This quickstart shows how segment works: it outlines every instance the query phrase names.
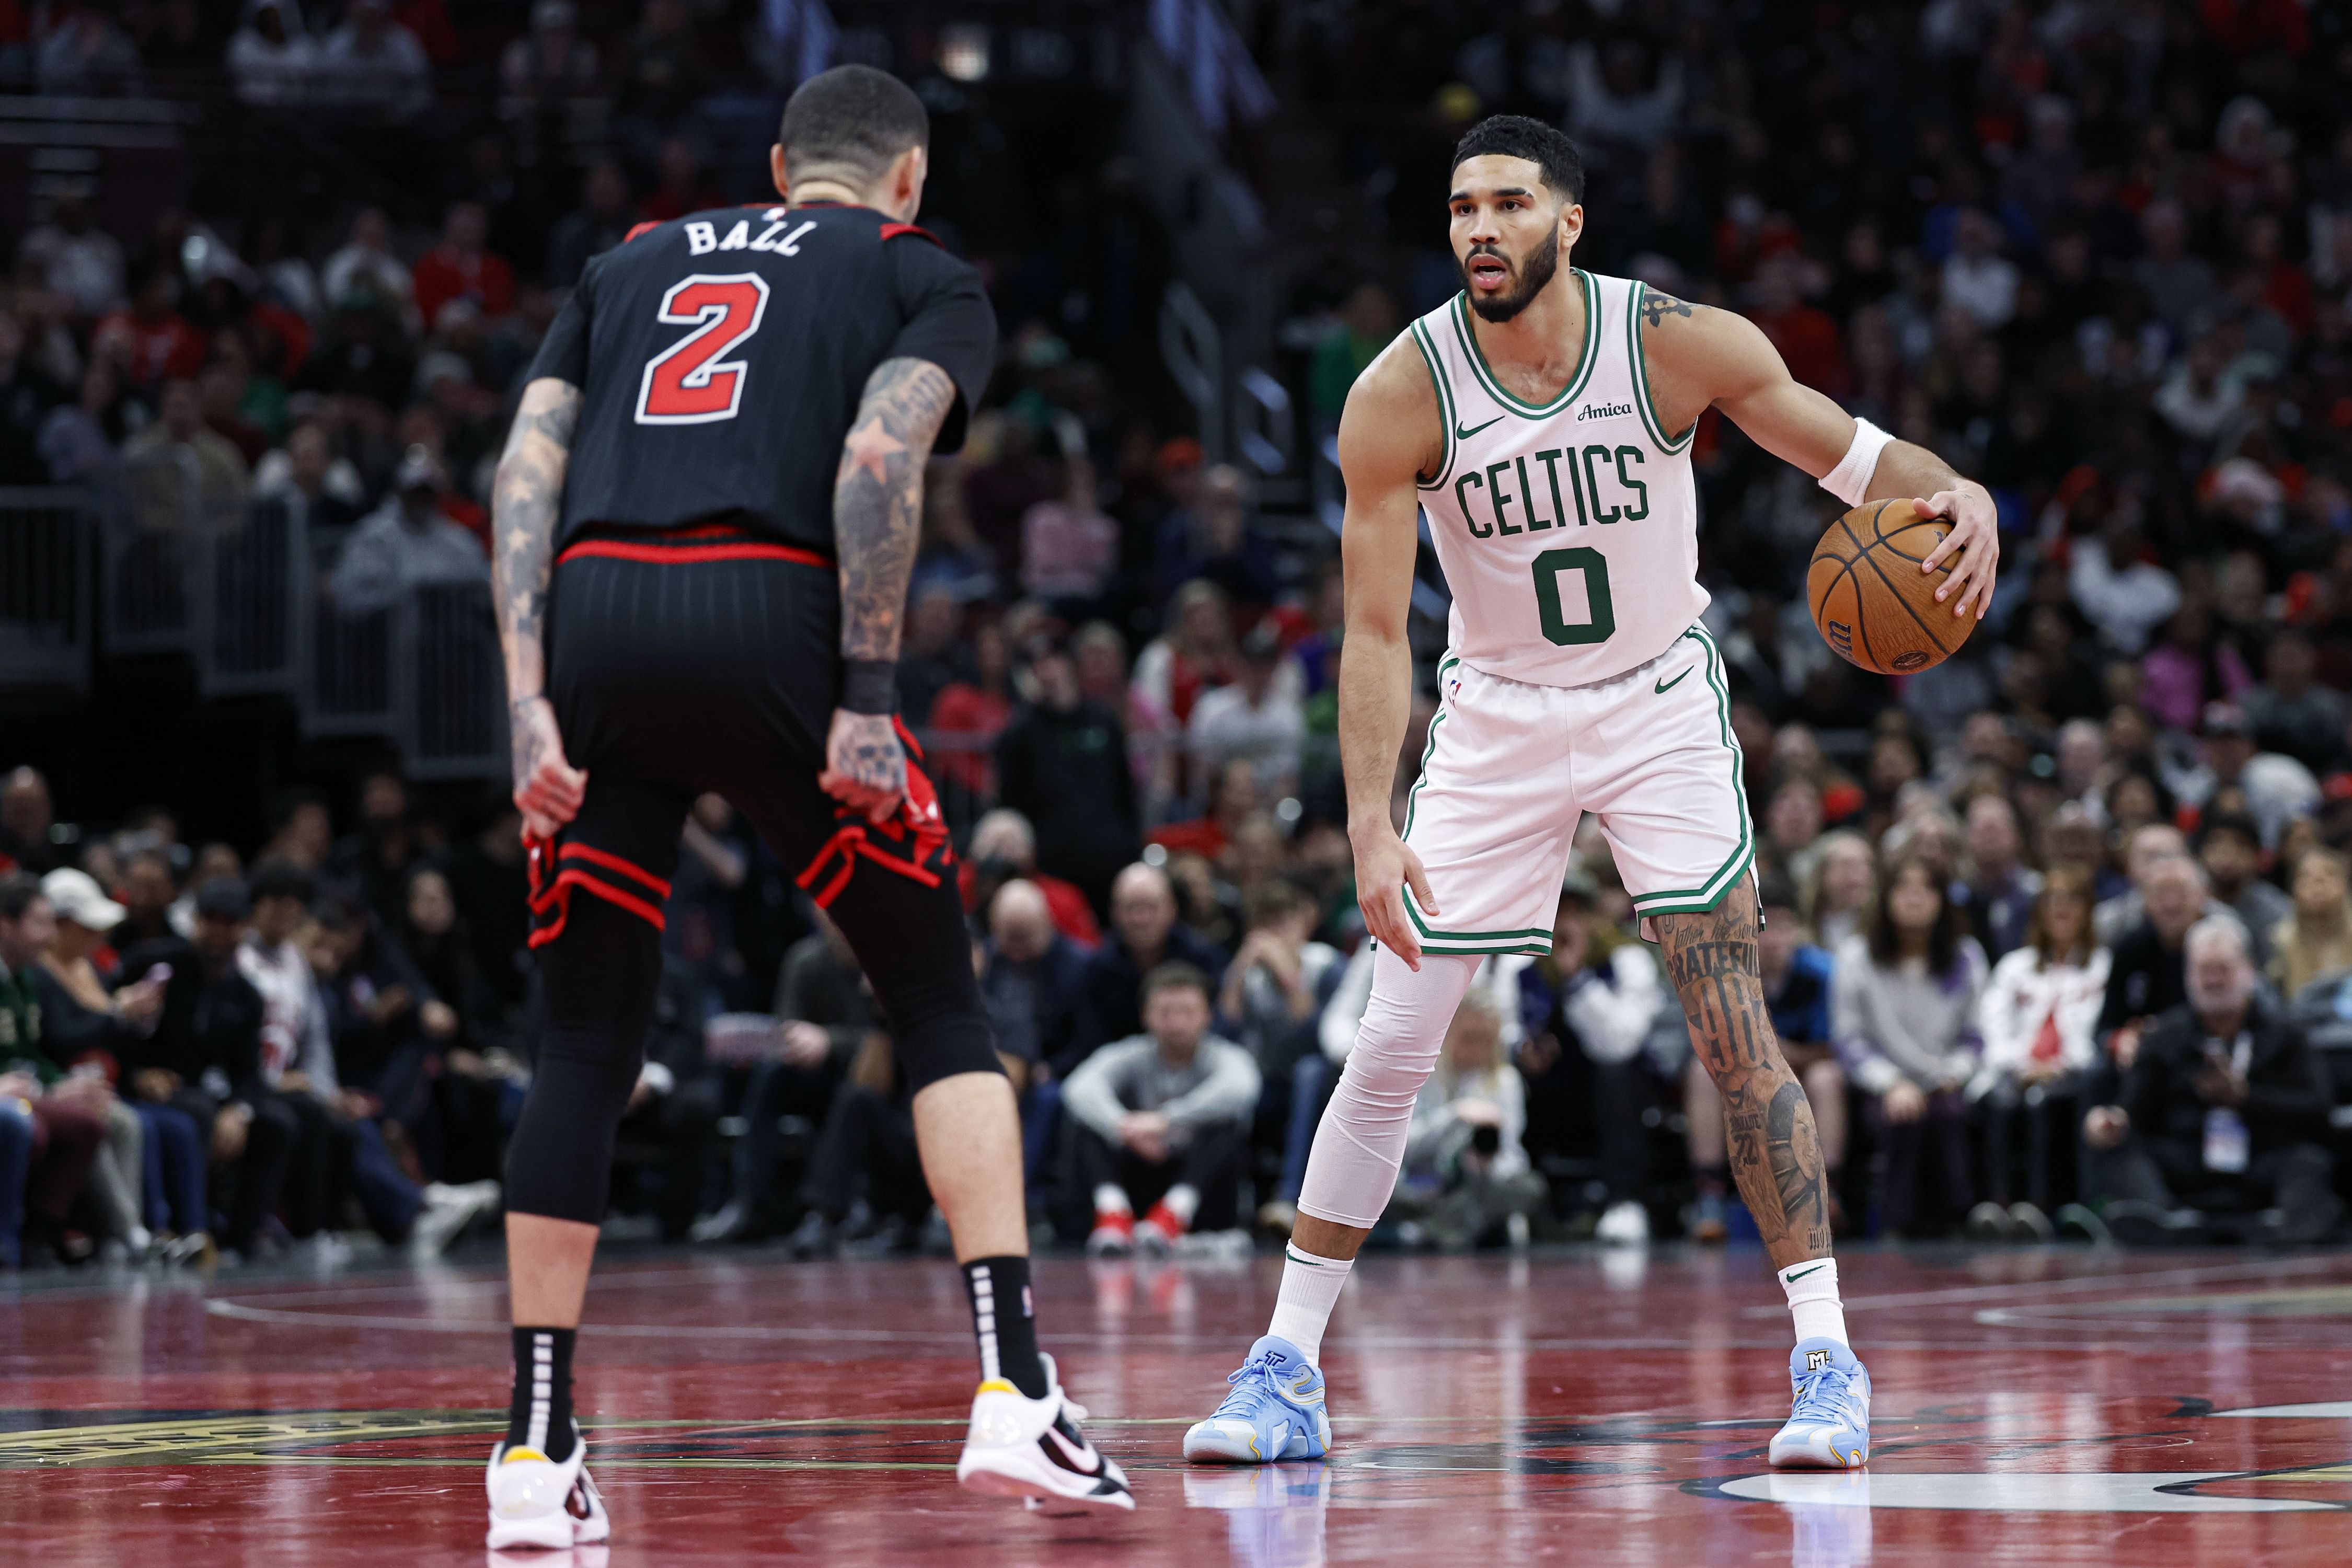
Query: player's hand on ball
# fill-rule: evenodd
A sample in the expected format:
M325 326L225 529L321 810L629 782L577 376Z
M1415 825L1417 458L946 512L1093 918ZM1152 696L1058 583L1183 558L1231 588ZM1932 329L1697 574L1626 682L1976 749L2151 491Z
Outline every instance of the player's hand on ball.
M509 710L515 804L523 815L527 836L547 839L576 816L583 801L588 773L568 764L552 705L541 695L516 701Z
M1423 915L1433 918L1440 913L1421 859L1386 823L1379 823L1354 847L1360 907L1370 936L1401 956L1413 972L1419 972L1420 945L1403 908L1402 890L1408 884Z
M886 822L897 813L906 787L906 760L891 715L862 714L836 709L831 721L827 743L827 765L818 780L821 788L877 826Z
M1962 555L1951 567L1949 580L1937 590L1938 602L1953 602L1955 616L1965 616L1973 605L1977 619L1982 619L1990 606L2000 554L1997 510L1989 493L1980 486L1965 480L1959 488L1913 502L1920 518L1950 517L1954 525L1923 560L1921 572L1932 572L1957 552Z

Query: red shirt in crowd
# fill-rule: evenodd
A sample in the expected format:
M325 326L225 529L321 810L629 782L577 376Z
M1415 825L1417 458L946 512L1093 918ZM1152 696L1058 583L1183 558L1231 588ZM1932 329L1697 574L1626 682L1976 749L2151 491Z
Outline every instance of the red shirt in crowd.
M1051 921L1063 935L1089 949L1100 945L1101 932L1087 897L1072 883L1034 870L1024 874L1024 879L1036 887L1047 900ZM978 868L972 862L964 859L959 868L959 887L967 913L975 913Z
M92 340L101 352L121 352L128 377L137 385L152 385L167 380L192 380L202 372L209 351L205 336L176 312L168 311L157 318L142 318L126 310L108 316L100 322Z
M1834 321L1825 311L1801 303L1777 315L1756 315L1751 319L1779 352L1793 377L1801 384L1833 395L1843 390L1846 377L1840 334Z
M469 297L492 320L509 314L515 304L514 271L506 260L486 250L469 257L460 254L446 243L436 246L417 263L413 275L415 302L428 330L436 323L441 309L452 300Z

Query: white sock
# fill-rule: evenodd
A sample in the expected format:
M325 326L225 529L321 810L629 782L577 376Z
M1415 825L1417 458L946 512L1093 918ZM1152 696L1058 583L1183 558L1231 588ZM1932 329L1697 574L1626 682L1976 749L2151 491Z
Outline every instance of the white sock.
M1094 1205L1097 1215L1116 1215L1131 1214L1131 1205L1123 1189L1114 1184L1106 1183L1097 1186L1094 1194Z
M1351 1269L1353 1259L1330 1259L1307 1253L1292 1243L1286 1246L1284 1274L1268 1332L1294 1343L1311 1362L1317 1361L1328 1321Z
M1838 1289L1836 1262L1832 1258L1797 1263L1777 1272L1791 1310L1796 1338L1800 1342L1817 1338L1829 1338L1843 1345L1850 1345Z
M1182 1225L1189 1228L1197 1211L1200 1195L1191 1184L1180 1183L1168 1189L1160 1201Z

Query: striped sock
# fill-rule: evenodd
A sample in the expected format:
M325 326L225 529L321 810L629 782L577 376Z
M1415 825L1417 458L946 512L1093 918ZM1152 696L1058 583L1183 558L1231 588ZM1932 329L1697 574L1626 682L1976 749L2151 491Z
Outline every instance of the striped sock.
M530 1448L560 1464L570 1458L575 1439L572 1397L572 1362L577 1329L517 1326L512 1330L514 1384L507 1441L509 1448Z
M982 1380L1006 1379L1030 1399L1044 1398L1050 1387L1036 1344L1028 1259L1024 1257L1006 1256L971 1260L962 1267L971 1306Z

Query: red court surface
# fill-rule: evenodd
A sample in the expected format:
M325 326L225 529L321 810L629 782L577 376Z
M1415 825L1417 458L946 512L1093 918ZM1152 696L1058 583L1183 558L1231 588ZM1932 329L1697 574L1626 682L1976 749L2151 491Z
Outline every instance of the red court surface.
M1942 1563L2337 1564L2352 1562L2352 1256L1857 1253L1842 1263L1851 1327L1876 1380L1875 1455L1866 1475L1771 1476L1760 1456L1786 1401L1787 1316L1759 1255L1661 1254L1366 1262L1326 1348L1339 1443L1332 1463L1252 1472L1189 1470L1175 1453L1183 1426L1207 1412L1271 1306L1280 1265L1040 1265L1040 1314L1097 1440L1128 1467L1141 1507L1108 1523L1053 1523L959 1492L950 1474L971 1377L967 1313L954 1270L940 1262L798 1264L764 1253L635 1256L599 1273L580 1353L593 1462L615 1521L614 1546L535 1557L551 1568L685 1563L1250 1565L1740 1564L1825 1568ZM483 1551L479 1468L505 1401L504 1289L489 1256L450 1268L86 1285L69 1276L0 1289L0 1560L41 1567L529 1563Z

